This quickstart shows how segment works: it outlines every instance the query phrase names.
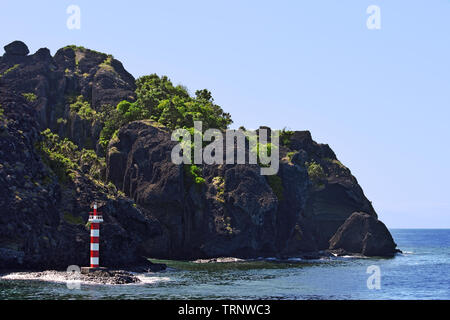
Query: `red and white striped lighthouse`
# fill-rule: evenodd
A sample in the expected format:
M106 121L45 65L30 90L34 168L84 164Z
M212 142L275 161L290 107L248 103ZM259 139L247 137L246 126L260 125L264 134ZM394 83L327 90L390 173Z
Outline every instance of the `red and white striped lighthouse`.
M94 206L94 210L89 217L89 221L91 224L91 231L90 238L91 236L90 245L90 268L99 268L99 245L100 229L100 225L103 221L102 215L97 212L97 205L95 202Z

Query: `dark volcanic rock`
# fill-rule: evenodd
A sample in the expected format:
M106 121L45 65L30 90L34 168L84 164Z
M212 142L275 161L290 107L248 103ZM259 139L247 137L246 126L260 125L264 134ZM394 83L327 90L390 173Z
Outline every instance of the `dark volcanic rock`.
M285 145L280 146L280 169L276 176L261 176L259 165L199 165L204 183L196 184L189 175L189 166L172 164L171 153L174 143L167 128L150 120L130 123L122 127L110 143L106 155L106 181L93 181L83 169L71 173L71 181L60 181L36 148L41 138L40 131L47 128L65 138L69 138L81 148L93 149L102 154L97 142L104 123L98 118L84 118L69 106L80 95L95 112L101 112L106 105L114 106L123 99L134 101L136 88L133 76L126 71L121 63L109 55L80 47L71 46L60 49L53 58L46 47L29 56L24 43L15 42L5 47L6 53L0 60L0 268L65 268L71 264L86 265L89 260L89 231L86 225L92 203L97 200L105 221L101 226L101 264L110 267L135 267L139 270L163 270L165 265L142 263L142 257L186 259L211 258L232 256L239 258L305 256L316 257L319 251L329 249L371 255L392 255L396 246L389 232L377 218L377 214L350 170L341 163L328 145L315 143L309 131L294 131ZM316 177L310 176L309 169L313 162L322 172Z
M349 253L354 254L361 254L367 256L386 256L391 257L397 252L395 243L385 225L375 217L362 212L355 212L344 223L330 240L330 250L344 250Z
M6 54L8 55L25 56L29 54L29 50L25 43L24 43L21 41L15 41L9 44L4 47L5 53Z
M142 264L141 255L153 246L164 248L165 241L162 227L156 219L138 208L128 199L111 196L106 187L99 186L79 173L74 176L73 181L65 183L59 183L56 177L45 164L34 146L40 139L35 110L29 104L24 97L15 94L0 86L0 104L4 114L0 118L0 269L6 268L31 269L60 268L64 269L73 264L83 266L89 263L89 229L85 226L93 202L98 201L105 220L101 228L101 262L110 267L129 267Z
M73 285L76 281L80 281L80 283L97 284L118 285L138 283L142 281L134 274L124 270L105 269L103 270L97 270L87 274L78 274L62 271L49 270L36 272L19 272L4 270L1 275L10 279L28 279L33 280L50 281L65 282L70 281Z
M126 284L137 283L141 282L136 276L129 272L122 270L99 270L86 274L81 274L81 280L87 281L104 284Z
M144 257L137 259L137 260L132 267L127 269L129 271L140 273L158 272L163 271L167 269L167 265L160 263L153 263Z
M167 246L157 248L148 246L148 255L155 255L173 258L187 258L229 256L253 256L263 253L274 254L275 250L277 201L264 176L260 175L258 166L237 165L217 166L203 166L203 176L208 183L201 185L196 185L189 181L182 165L176 165L171 162L171 152L175 143L170 140L170 131L151 121L139 121L127 125L120 129L116 140L111 141L107 158L107 178L113 182L138 204L144 208L162 224L169 240ZM218 195L218 188L223 190L223 194Z
M45 48L40 49L34 54L27 56L28 52L27 46L20 41L16 41L5 47L6 53L0 60L0 81L1 85L18 94L34 94L36 98L33 105L37 112L37 120L41 130L48 128L62 136L70 139L75 142L78 146L95 149L102 126L98 121L81 119L79 115L70 110L70 104L75 97L82 95L86 101L89 101L93 110L99 111L103 106L107 105L115 107L117 103L125 99L132 101L135 97L134 91L136 87L134 77L126 71L121 63L112 57L102 53L80 47L71 46L59 49L53 58L49 50Z
M172 164L170 154L175 143L170 140L170 131L153 121L139 121L128 124L120 129L116 139L110 142L107 158L107 178L145 209L163 225L163 238L168 240L162 251L150 245L146 254L174 258L185 258L190 259L229 256L244 258L263 256L286 256L328 249L330 239L353 212L364 210L376 219L376 214L357 182L348 169L341 164L328 146L315 143L307 132L301 132L293 137L299 141L292 143L297 148L302 148L292 158L292 162L281 160L279 174L274 177L261 176L259 165L200 165L205 184L195 185L190 181L183 166ZM308 176L306 162L312 160L321 164L327 176L320 186L314 186ZM281 184L282 194L276 195L272 188L273 183Z

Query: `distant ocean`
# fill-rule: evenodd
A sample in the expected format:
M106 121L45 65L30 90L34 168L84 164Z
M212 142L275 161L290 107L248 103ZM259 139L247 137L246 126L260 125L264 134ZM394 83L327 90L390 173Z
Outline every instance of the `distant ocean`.
M47 272L43 278L38 279L31 273L16 273L0 276L0 299L164 299L450 299L450 229L391 229L392 234L398 246L405 253L397 255L394 259L341 257L308 261L296 259L286 262L281 262L271 259L251 261L220 263L199 263L158 260L167 263L170 268L166 272L138 275L143 282L139 284L119 285L96 285L81 283L80 289L69 289L60 272ZM380 272L380 288L368 289L367 281L371 274L367 273L368 266L375 266Z

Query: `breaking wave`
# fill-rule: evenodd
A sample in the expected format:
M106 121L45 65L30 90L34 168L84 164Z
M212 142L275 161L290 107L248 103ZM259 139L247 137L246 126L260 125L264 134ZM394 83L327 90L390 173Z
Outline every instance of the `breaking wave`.
M4 275L0 275L0 279L5 280L17 280L40 281L56 283L72 283L77 282L81 284L90 285L115 285L110 283L101 283L89 280L86 279L82 276L78 278L69 274L65 272L59 271L44 271L42 272L15 272ZM133 284L136 285L154 284L160 282L166 282L172 280L168 277L160 277L149 274L133 274L141 281Z

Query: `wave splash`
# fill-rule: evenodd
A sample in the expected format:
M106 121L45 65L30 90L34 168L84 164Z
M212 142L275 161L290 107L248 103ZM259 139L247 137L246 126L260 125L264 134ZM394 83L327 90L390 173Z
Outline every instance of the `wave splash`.
M12 280L35 281L39 281L57 283L65 283L67 284L77 282L81 284L90 285L114 285L110 283L100 283L89 279L83 275L73 275L66 272L49 270L50 271L36 272L15 272L0 276L0 280ZM139 279L139 282L132 284L137 285L155 284L161 282L166 282L172 280L168 277L164 277L152 276L152 274L134 273L133 275Z

